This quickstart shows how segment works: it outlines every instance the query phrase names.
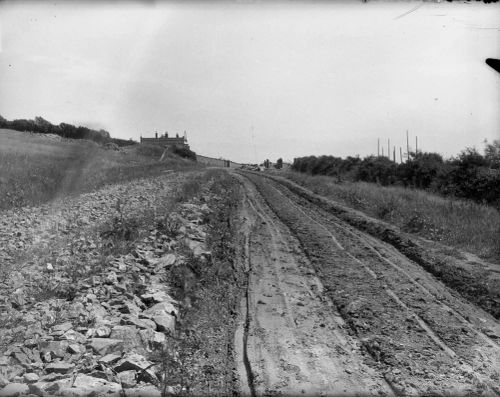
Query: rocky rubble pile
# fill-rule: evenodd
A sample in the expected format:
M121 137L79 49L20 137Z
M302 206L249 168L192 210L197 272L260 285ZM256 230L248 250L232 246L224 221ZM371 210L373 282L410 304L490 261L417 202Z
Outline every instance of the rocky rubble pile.
M10 263L21 253L41 247L52 246L60 241L62 236L69 236L83 229L93 228L111 217L116 210L117 203L119 200L126 211L133 213L149 207L153 207L173 193L183 181L185 177L175 173L159 177L142 179L120 184L112 185L95 192L83 194L73 198L60 199L40 206L16 208L0 212L0 264Z
M205 249L206 233L205 219L210 210L206 204L194 204L184 203L167 220L176 228L168 233L152 226L148 235L127 254L107 259L107 263L101 272L75 281L75 295L70 301L53 297L30 305L17 302L12 296L0 319L3 325L10 319L19 319L13 328L0 330L0 336L18 341L9 344L0 356L0 396L34 395L38 396L59 395L69 396L106 395L149 396L160 395L159 389L165 382L165 369L153 359L153 352L160 351L169 343L169 337L174 334L180 306L171 296L172 292L168 286L168 273L173 267L183 266L192 255L202 261L208 260L211 254ZM52 263L47 263L44 271L49 274L57 272Z

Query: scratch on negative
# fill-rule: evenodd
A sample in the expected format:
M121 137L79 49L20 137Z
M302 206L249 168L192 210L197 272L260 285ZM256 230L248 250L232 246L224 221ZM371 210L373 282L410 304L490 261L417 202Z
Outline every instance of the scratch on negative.
M412 9L394 18L393 20L396 20L405 16L415 11L419 8L425 4L423 2Z

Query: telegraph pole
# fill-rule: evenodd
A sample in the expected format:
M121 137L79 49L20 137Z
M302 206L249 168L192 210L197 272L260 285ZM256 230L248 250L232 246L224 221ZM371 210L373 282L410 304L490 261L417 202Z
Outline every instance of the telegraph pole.
M380 138L378 138L377 143L377 157L380 157Z
M400 163L402 163L402 149L403 148L399 147L400 151Z
M415 152L417 155L418 151L418 136L416 136L415 139L415 145L416 143Z
M389 161L390 159L390 139L388 139L388 153L387 151L388 155Z
M254 153L255 161L258 166L259 162L257 158L257 152L255 143L254 130L254 126L252 123L251 128L251 135L252 141L254 148Z
M393 148L393 162L396 163L396 154L395 145Z
M407 161L410 161L409 143L409 139L408 130L406 131L407 145Z

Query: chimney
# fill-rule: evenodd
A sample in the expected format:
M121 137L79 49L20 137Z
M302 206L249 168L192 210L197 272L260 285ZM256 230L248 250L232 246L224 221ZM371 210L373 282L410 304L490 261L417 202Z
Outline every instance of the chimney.
M157 140L158 136L158 134L156 131L155 133L155 137Z

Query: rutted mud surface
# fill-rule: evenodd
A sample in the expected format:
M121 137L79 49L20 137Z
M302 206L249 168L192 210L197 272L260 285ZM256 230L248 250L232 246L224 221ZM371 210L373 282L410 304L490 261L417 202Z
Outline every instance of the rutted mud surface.
M239 372L245 394L265 395L279 393L290 395L296 393L310 395L351 395L355 393L366 395L392 394L390 388L383 378L366 364L358 342L347 333L345 324L324 292L323 285L316 275L309 261L302 251L299 243L263 202L262 198L248 182L244 182L246 192L244 212L248 227L246 231L248 248L246 254L247 268L249 272L248 295L242 303L242 309L247 315L249 320L246 324L242 321L240 330L236 335L236 345L241 344L244 338L245 351L240 351Z
M260 395L272 393L318 395L364 394L431 395L500 395L500 325L493 317L448 288L419 266L388 245L354 228L274 181L250 174L244 177L247 195L246 216L250 225L248 235L249 300L247 305L246 344L247 365L240 365L240 378L251 381L246 394Z

